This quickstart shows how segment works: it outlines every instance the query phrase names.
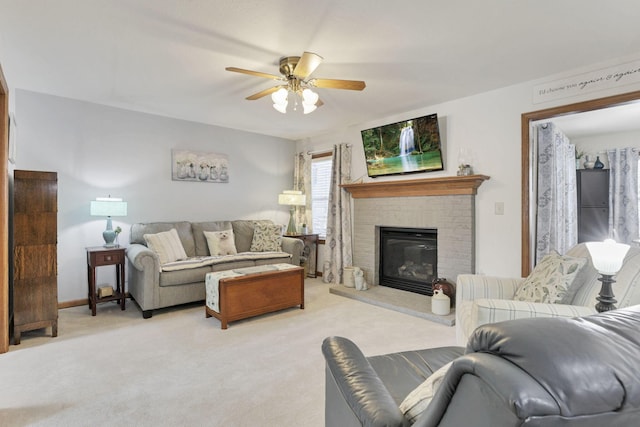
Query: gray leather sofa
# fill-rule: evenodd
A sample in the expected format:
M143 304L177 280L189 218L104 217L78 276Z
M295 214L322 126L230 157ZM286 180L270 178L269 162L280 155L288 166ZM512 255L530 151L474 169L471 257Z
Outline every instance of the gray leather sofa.
M274 224L268 220L236 220L232 221L191 222L184 221L174 222L139 223L131 225L130 244L126 252L128 263L128 292L140 307L144 318L152 318L153 310L187 303L206 300L205 279L207 273L246 267L284 263L300 265L300 258L304 244L300 239L282 237L282 253L264 252L250 252L255 223ZM175 228L188 258L201 259L210 255L204 231L220 231L232 229L238 254L213 260L209 259L205 266L197 264L190 268L173 271L166 271L161 268L158 255L146 246L144 235L168 231Z
M464 427L538 426L623 427L640 425L640 305L589 316L574 318L539 318L521 319L480 326L471 336L466 348L452 347L413 351L366 358L352 341L339 337L326 338L321 347L326 360L326 426L337 427L364 426L408 426L408 422L398 408L404 397L434 371L448 362L454 360L429 405L413 425L417 427L436 426Z

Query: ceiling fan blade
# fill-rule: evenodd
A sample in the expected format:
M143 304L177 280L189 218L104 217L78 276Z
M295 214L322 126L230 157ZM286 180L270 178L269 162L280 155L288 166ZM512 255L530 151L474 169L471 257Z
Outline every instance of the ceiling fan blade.
M304 80L315 71L315 69L319 66L323 59L322 57L314 53L308 52L304 52L293 71L293 75L299 79Z
M236 72L265 78L277 80L284 80L282 76L277 76L272 74L259 72L255 71L249 70L233 67L226 67L225 70L233 72Z
M283 85L279 85L264 90L247 97L245 98L248 100L256 100L263 97L271 94L275 92L281 88L281 87L285 87Z
M311 85L320 88L344 89L351 90L363 90L366 86L364 81L347 80L329 79L320 79L313 79L308 82Z

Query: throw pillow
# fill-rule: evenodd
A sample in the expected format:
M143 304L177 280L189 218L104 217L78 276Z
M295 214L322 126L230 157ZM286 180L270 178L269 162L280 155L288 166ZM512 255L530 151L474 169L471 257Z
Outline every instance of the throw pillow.
M161 265L187 258L183 245L175 228L168 231L155 234L144 234L143 237L148 247L156 253L159 257Z
M233 255L237 254L234 238L233 229L214 232L206 231L203 232L206 239L210 254L211 256Z
M254 232L250 251L255 252L278 251L282 251L282 225L271 224L255 223Z
M412 425L416 420L427 408L453 362L449 362L437 370L407 396L400 405L399 407L401 411L410 422Z
M554 304L569 300L568 296L575 293L580 283L575 280L582 267L587 263L587 258L578 258L559 255L557 252L553 251L548 254L536 265L531 273L522 283L517 289L514 296L513 300L541 303L549 303Z

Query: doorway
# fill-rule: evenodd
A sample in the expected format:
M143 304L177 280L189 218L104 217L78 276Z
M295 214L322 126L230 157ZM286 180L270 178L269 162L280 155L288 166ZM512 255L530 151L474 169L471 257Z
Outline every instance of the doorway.
M521 133L522 137L521 146L522 188L522 214L521 239L522 243L521 254L521 273L523 277L528 276L533 267L534 263L533 234L536 228L531 224L535 219L532 213L532 207L535 200L532 183L534 160L531 155L532 149L530 142L530 126L531 122L568 116L580 113L588 112L626 105L634 104L640 101L640 90L629 93L576 103L522 114L521 119Z

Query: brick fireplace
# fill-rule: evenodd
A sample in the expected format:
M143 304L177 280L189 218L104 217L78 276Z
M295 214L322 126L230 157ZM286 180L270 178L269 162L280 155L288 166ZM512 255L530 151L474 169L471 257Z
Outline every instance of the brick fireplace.
M466 176L349 184L343 186L354 198L353 254L354 264L362 269L368 282L379 285L379 258L380 244L378 231L380 227L391 227L433 229L437 230L438 239L437 256L437 271L439 277L443 277L455 282L458 274L475 273L475 197L478 187L490 177L483 175Z

